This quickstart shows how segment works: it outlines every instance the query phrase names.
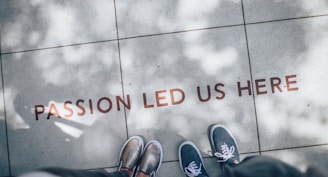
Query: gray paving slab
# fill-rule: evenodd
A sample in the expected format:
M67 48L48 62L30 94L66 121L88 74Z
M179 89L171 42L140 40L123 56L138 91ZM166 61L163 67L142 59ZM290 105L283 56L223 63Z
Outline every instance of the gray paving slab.
M281 160L295 167L304 172L310 166L326 168L326 167L328 163L328 157L327 152L328 148L327 144L322 146L317 146L307 147L292 149L279 150L277 151L263 152L263 155L267 155Z
M285 19L293 18L306 17L320 15L324 15L328 14L328 4L326 0L315 0L311 1L305 0L296 0L298 1L292 0L243 0L245 19L246 23L250 23L266 21Z
M4 106L3 91L2 82L0 82L0 176L8 176L9 174L8 156L7 139L6 132L5 117ZM0 69L0 74L1 72L1 67Z
M123 40L120 42L123 77L125 94L130 94L132 107L127 112L127 124L130 135L137 134L144 135L147 140L158 139L164 146L164 161L177 160L177 147L184 140L192 140L206 157L210 148L207 136L207 129L209 125L216 123L223 124L233 132L238 137L238 141L241 146L241 152L251 152L258 151L258 147L253 98L249 96L240 97L238 93L237 82L250 80L250 74L243 26L211 30L190 32L186 33ZM210 97L207 90L208 85Z
M96 0L91 2L55 0L45 1L0 0L0 22L1 52L6 54L2 56L4 87L0 84L0 176L9 176L8 151L12 175L38 168L52 166L79 169L104 169L115 172L119 150L127 137L138 134L144 136L146 140L157 139L163 144L164 160L158 176L184 176L179 166L177 150L180 143L185 140L192 140L199 147L210 176L217 176L220 172L211 151L207 135L208 126L215 123L223 124L235 135L243 158L249 155L257 155L260 149L263 155L273 156L304 170L310 164L327 164L326 155L328 140L327 132L328 124L328 102L325 96L328 89L328 49L328 5L326 0L284 0L266 0L180 1L152 1L140 0L136 2L117 1L114 9L114 0ZM115 16L116 9L121 59L121 67L118 52L117 41L88 44L95 41L116 40L117 36ZM246 23L258 23L246 25L247 39L245 35L242 6ZM55 48L52 47L84 43L84 45ZM8 131L9 151L7 147L5 113ZM19 53L14 52L35 49L41 50ZM5 94L2 99L2 87Z
M121 146L127 138L125 122L124 111L117 109L116 98L122 98L122 90L116 41L103 43L30 52L13 54L3 56L3 73L5 89L5 95L11 167L13 175L26 171L43 167L53 166L77 169L88 169L115 166Z
M185 30L222 26L228 25L243 24L241 2L237 0L227 1L228 0L220 1L175 1L171 0L163 1L152 1L143 0L132 2L124 1L116 1L119 36L122 37L128 37L153 34L164 33Z
M318 144L323 144L328 142L327 130L328 126L327 121L327 111L328 103L325 97L328 84L328 77L327 73L328 65L326 58L328 51L324 49L328 44L328 17L317 17L315 18L294 20L252 25L247 25L247 30L251 63L256 97L256 105L260 139L262 150L267 150Z
M0 2L0 19L2 52L10 52L50 47L103 40L116 39L116 30L114 4L113 0L97 0L84 2L77 0L68 1L62 0L36 1L4 0Z

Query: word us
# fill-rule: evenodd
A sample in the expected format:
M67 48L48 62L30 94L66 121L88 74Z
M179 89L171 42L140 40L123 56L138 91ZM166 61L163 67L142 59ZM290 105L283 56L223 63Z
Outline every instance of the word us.
M43 115L46 119L50 119L51 117L64 118L70 118L74 116L78 116L93 115L96 111L99 113L108 113L113 110L121 111L122 108L131 109L132 105L131 97L128 93L124 99L120 96L115 96L111 98L107 97L102 97L96 100L92 99L85 100L83 99L79 99L75 101L68 100L63 103L51 103L47 106L43 105L35 105L34 108L36 120L39 120L39 116ZM236 84L236 93L239 97L250 96L253 94L260 95L271 93L273 94L283 92L298 91L299 89L297 85L297 75L287 75L283 78L273 77L266 79L255 79L252 86L250 79L245 82L238 81ZM172 106L181 104L185 101L186 95L185 91L180 88L171 88L173 89L161 90L157 90L152 93L142 93L141 96L144 108L148 109L160 107ZM195 95L200 102L207 102L212 99L219 100L223 100L226 96L223 83L218 83L213 86L209 85L203 87L197 86L195 90Z

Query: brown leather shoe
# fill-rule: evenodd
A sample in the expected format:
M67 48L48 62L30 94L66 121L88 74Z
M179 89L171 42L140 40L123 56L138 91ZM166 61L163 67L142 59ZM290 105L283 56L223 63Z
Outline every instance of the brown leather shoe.
M160 166L162 162L163 152L161 144L157 141L156 140L152 140L147 143L138 168L138 172L141 172L145 174L151 176L149 177L154 177L159 169Z
M119 164L118 171L120 171L123 169L121 168L127 169L133 171L134 174L136 170L138 163L143 151L144 145L144 141L142 137L140 136L132 136L126 141L121 150L119 158Z

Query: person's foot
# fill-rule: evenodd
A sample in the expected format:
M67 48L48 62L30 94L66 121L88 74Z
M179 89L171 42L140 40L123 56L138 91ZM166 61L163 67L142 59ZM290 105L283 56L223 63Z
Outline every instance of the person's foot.
M129 177L132 177L136 171L138 163L143 151L144 145L144 141L142 137L138 136L132 136L126 141L121 150L119 157L119 164L118 171L122 171L125 170L129 172Z
M209 127L209 139L215 156L217 157L218 161L221 165L221 169L223 170L223 165L226 164L231 165L235 165L239 163L240 162L239 153L236 141L234 137L230 132L229 130L224 127L225 126L218 124L216 124Z
M147 143L142 156L137 172L137 177L154 177L159 169L162 162L163 152L161 144L157 141L156 140L152 140Z
M199 151L195 145L190 141L184 141L179 147L178 153L179 155L179 160L182 171L184 172L187 177L207 177L208 175L205 168L201 155Z

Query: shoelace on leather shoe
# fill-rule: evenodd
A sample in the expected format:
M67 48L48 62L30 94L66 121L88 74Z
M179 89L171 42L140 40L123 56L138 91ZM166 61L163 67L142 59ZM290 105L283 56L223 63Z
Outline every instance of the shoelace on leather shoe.
M194 162L196 161L192 161L186 168L185 166L185 174L189 177L196 177L200 174L201 174L202 163L201 165L201 162L198 168L197 164Z
M225 162L229 159L235 156L233 154L235 150L235 147L234 146L230 146L230 149L226 143L225 142L222 146L221 144L221 148L222 154L218 152L217 152L214 154L217 158L218 156L218 162Z

